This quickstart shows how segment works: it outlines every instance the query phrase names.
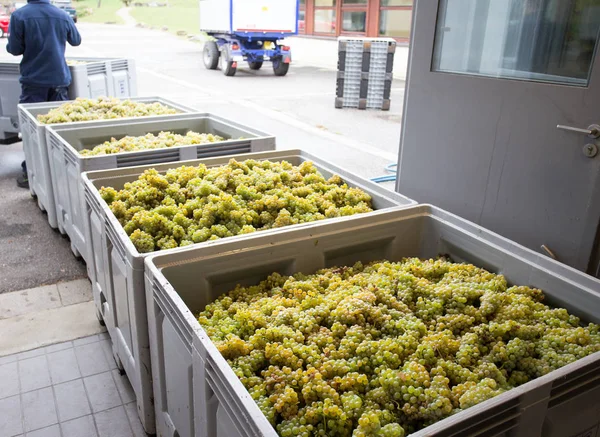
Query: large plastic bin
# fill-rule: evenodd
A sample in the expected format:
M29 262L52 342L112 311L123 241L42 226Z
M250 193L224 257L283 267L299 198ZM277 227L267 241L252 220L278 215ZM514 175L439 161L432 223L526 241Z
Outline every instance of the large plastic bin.
M274 271L289 276L296 272L313 273L319 269L384 259L398 261L404 257L432 258L445 253L458 262L464 261L504 275L510 283L538 287L544 290L549 304L566 308L586 321L600 323L600 281L536 253L467 221L429 205L420 206L342 222L335 222L287 232L265 234L248 241L225 240L220 244L207 247L194 247L174 253L153 255L146 260L147 302L158 435L186 437L277 437L276 433L237 377L198 323L196 316L208 304L237 285L256 285ZM600 352L588 357L433 425L412 435L422 437L428 436L596 437L600 421Z
M153 166L134 167L115 170L98 171L82 174L89 233L91 260L93 293L99 315L106 324L110 335L116 360L125 370L136 393L140 417L147 431L152 432L154 425L154 411L151 400L152 394L151 372L144 274L144 260L152 254L140 254L108 206L101 198L97 190L103 186L111 186L120 189L125 183L136 180L146 169L153 168L160 172L186 165L197 165L202 163L210 167L225 165L232 157L240 160L251 159L277 161L285 160L299 166L303 161L312 161L325 177L338 173L349 185L361 188L372 196L375 209L380 210L415 205L414 201L383 188L372 182L362 179L327 162L299 150L286 151L257 153L173 163ZM312 228L323 222L355 220L357 216L340 218L284 227L283 232L296 228ZM273 230L227 238L229 240L240 240L251 239L262 233L279 232ZM214 242L199 243L193 247L210 247ZM375 211L364 216L376 216L384 211ZM164 252L176 252L184 249L178 248Z
M40 209L47 212L49 224L55 229L58 225L52 183L49 156L46 144L46 127L53 126L40 123L37 119L38 114L46 114L50 110L60 106L66 102L52 102L46 103L22 104L18 105L19 118L23 140L23 147L26 159L30 190L32 195L36 196ZM159 97L130 98L136 102L152 103L157 102L175 109L182 113L190 113L198 111ZM84 123L101 123L107 120L98 120L90 122L63 123L59 125L76 127ZM63 228L59 228L62 234L66 233ZM119 120L131 120L134 118L123 118Z
M69 96L72 100L78 97L93 98L97 98L103 96L123 98L137 96L137 78L135 66L135 62L130 59L118 58L85 58L69 57L66 61L76 61L80 63L69 66L72 77L72 82L69 88Z
M84 124L75 128L70 125L56 125L47 129L47 141L58 226L64 229L71 240L71 246L74 254L88 260L89 245L86 240L87 233L85 229L84 208L81 179L82 172L170 162L183 161L208 157L275 150L275 137L212 114L184 114L164 119L113 120L100 123ZM89 149L113 138L119 139L126 136L142 136L150 133L157 134L163 131L168 131L184 135L191 131L201 133L211 133L223 137L227 141L189 146L126 152L100 156L82 156L79 152L84 149Z
M17 136L19 132L19 128L17 108L21 92L21 87L19 81L20 73L18 61L4 61L0 63L0 140L6 140Z
M137 80L134 60L119 58L110 59L106 58L87 58L69 57L66 61L76 61L80 63L69 65L72 77L72 82L69 88L69 96L72 100L78 97L91 98L106 96L123 98L137 96ZM0 61L0 140L16 137L20 131L17 107L21 93L19 60Z

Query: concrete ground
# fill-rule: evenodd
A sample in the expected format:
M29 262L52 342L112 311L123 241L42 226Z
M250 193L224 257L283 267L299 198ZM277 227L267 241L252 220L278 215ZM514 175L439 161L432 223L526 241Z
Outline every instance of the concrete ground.
M252 71L242 65L235 77L226 77L219 71L207 71L202 64L202 44L159 31L126 26L81 24L79 28L84 41L80 47L67 49L70 56L121 57L135 59L137 67L138 91L139 96L159 95L196 108L201 111L212 112L276 135L278 149L302 149L334 162L338 165L366 177L373 177L385 174L384 167L397 160L405 82L396 79L392 89L392 106L390 111L365 111L334 108L335 82L335 42L297 38L291 40L292 53L298 50L287 77L275 77L266 63L261 71ZM1 293L85 277L85 265L70 254L68 241L48 226L46 219L27 192L16 187L14 179L18 174L23 157L21 145L0 146L0 285ZM11 58L7 53L1 52L0 58ZM393 182L386 185L393 190Z

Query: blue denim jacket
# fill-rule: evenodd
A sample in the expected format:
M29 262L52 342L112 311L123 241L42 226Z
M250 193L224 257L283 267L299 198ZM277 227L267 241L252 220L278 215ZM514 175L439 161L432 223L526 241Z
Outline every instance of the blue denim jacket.
M10 21L7 51L15 56L23 55L20 67L21 76L20 80L22 84L47 87L58 87L71 85L71 75L65 60L65 54L66 42L73 46L78 46L81 42L81 37L73 21L66 12L50 4L48 0L28 0L28 4L13 13Z

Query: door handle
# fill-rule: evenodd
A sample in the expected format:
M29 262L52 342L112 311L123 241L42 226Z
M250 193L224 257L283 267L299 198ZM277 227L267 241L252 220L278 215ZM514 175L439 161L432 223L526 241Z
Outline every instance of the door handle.
M587 129L583 129L564 125L557 125L557 128L563 130L584 134L591 138L600 138L600 125L592 124Z

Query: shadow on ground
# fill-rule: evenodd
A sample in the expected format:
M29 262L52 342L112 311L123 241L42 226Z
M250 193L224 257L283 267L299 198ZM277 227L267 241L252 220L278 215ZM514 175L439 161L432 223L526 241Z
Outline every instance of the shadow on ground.
M31 196L28 190L17 188L15 180L20 173L23 155L21 142L11 145L0 145L0 293L36 287L42 285L85 277L86 271L83 261L75 259L70 249L70 241L49 226L46 215L38 208L37 203Z

